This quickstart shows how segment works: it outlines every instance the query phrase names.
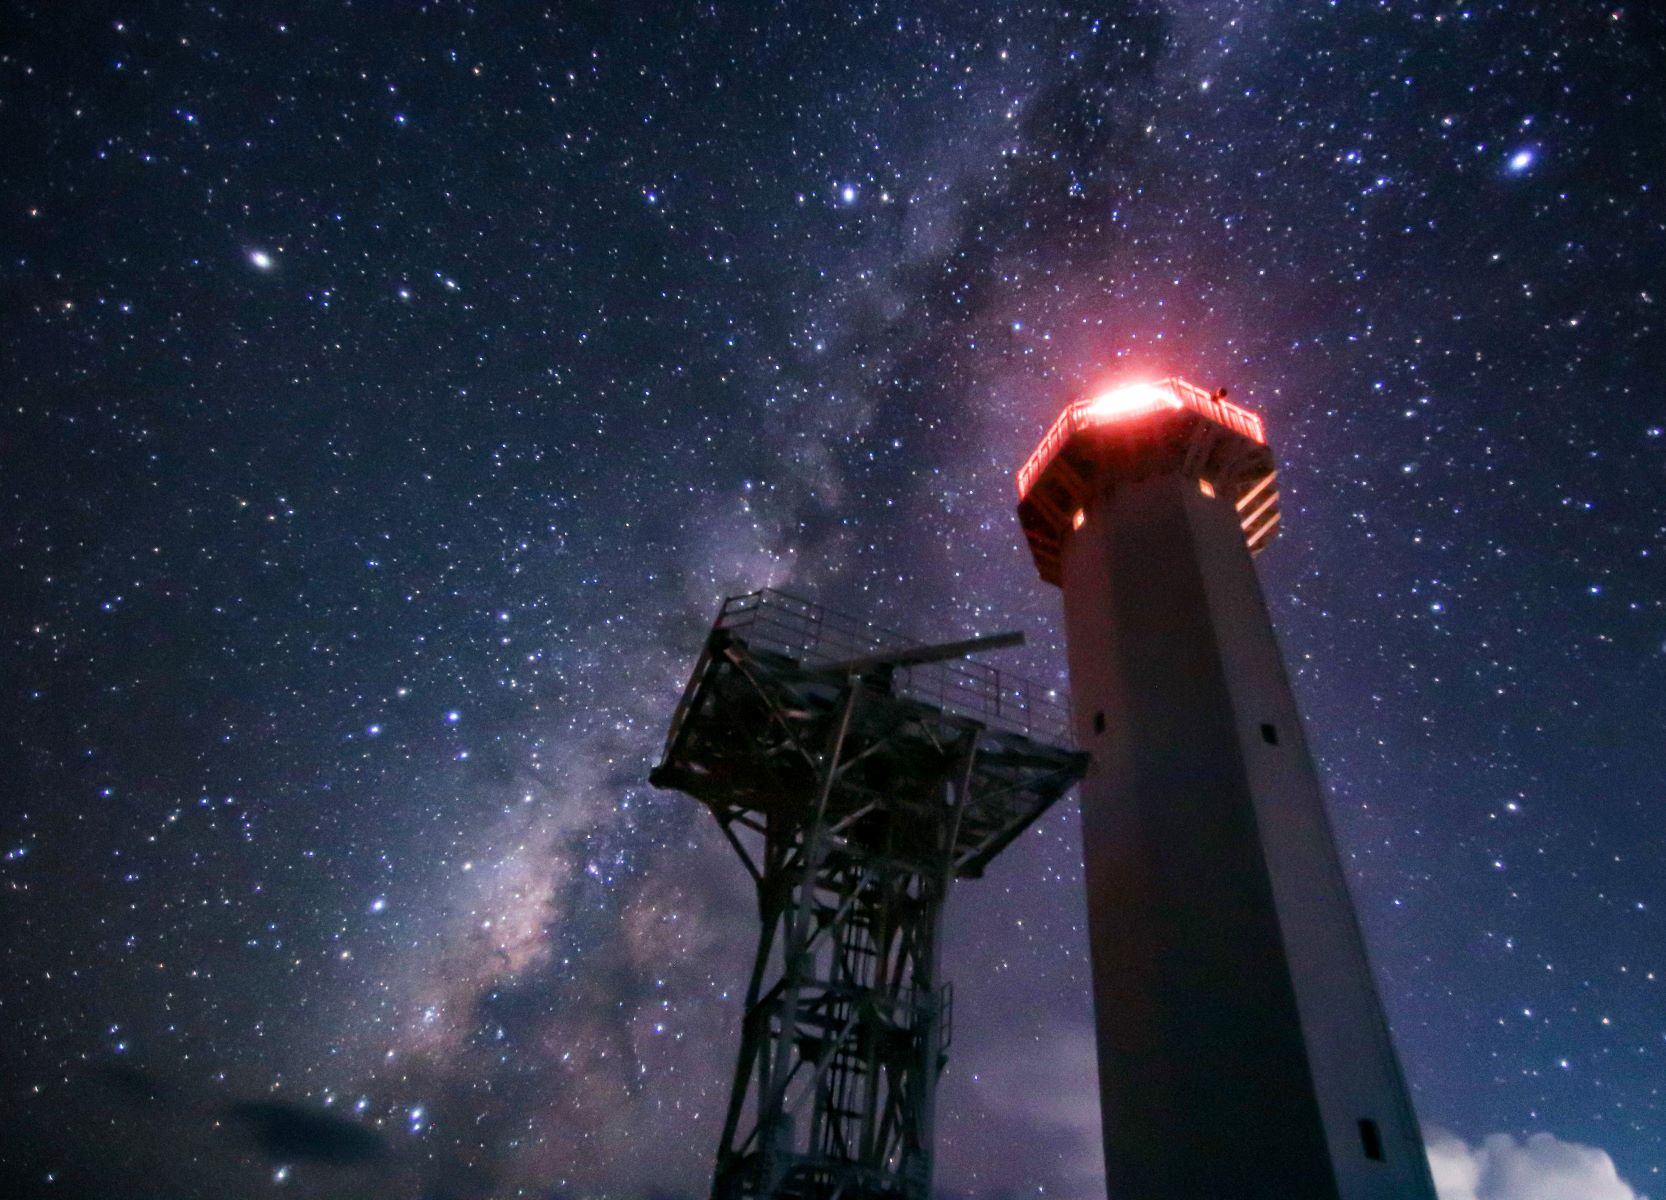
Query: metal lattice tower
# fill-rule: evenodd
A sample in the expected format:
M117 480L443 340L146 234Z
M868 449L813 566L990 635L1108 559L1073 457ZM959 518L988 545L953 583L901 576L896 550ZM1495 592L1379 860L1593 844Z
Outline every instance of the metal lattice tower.
M768 589L725 602L674 717L655 785L683 790L710 808L756 884L762 929L746 993L740 1053L717 1159L712 1195L719 1200L862 1200L871 1196L927 1200L932 1177L934 1096L951 1036L951 991L939 975L941 911L953 877L974 877L1082 775L1086 758L1069 749L1068 708L1052 693L965 657L972 652L1018 643L1021 634L925 647Z

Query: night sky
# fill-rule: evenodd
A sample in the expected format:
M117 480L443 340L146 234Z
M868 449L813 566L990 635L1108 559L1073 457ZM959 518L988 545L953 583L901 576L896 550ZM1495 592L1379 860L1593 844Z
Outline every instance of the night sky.
M1261 412L1284 469L1285 533L1259 564L1321 766L1380 985L1447 1200L1614 1200L1666 1192L1666 403L1666 19L1649 4L1243 3L572 6L12 4L0 42L0 486L5 652L0 887L0 1192L17 1197L695 1197L708 1185L756 916L745 872L694 801L646 786L671 710L721 596L774 584L930 639L1024 627L1032 642L1000 663L1063 682L1058 593L1037 581L1015 519L1013 473L1054 413L1081 388L1179 373ZM952 898L946 973L956 982L956 1033L939 1122L939 1189L958 1197L1102 1198L1075 802L1068 802Z

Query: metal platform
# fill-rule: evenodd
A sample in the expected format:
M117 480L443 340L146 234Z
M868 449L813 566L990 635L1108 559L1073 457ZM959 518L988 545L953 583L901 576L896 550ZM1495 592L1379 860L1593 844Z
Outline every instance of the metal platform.
M935 1090L950 1038L950 992L938 979L938 927L949 882L976 875L1080 777L1087 758L1069 747L1069 710L1054 692L965 658L968 653L1016 643L1019 634L926 647L780 592L764 591L726 601L677 710L654 785L684 790L710 808L756 884L763 928L747 992L740 1056L716 1166L714 1197L835 1199L929 1196Z

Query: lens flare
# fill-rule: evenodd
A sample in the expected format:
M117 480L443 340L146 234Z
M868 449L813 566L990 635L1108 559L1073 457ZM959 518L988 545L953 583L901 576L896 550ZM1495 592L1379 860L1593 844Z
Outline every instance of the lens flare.
M1148 382L1121 387L1102 394L1089 401L1084 416L1094 423L1109 422L1168 408L1181 408L1181 400L1171 392Z

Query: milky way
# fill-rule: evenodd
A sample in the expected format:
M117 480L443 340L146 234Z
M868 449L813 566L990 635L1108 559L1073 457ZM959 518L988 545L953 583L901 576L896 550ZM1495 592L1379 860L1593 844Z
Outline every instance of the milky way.
M10 802L3 807L0 1190L15 1196L697 1196L706 1185L730 1073L755 908L742 869L693 801L645 785L674 702L721 596L775 584L927 638L1024 627L1032 641L1007 664L1063 683L1058 595L1036 579L1014 520L1013 472L1058 407L1083 387L1181 373L1262 412L1284 468L1285 533L1259 563L1319 759L1381 988L1446 1196L1506 1200L1527 1172L1601 1200L1666 1189L1666 858L1660 744L1666 724L1666 332L1665 25L1645 7L1343 4L857 5L529 8L18 5L0 54L4 550ZM947 938L957 1020L939 1127L941 1189L961 1197L1102 1196L1075 808L1064 804L952 901Z

